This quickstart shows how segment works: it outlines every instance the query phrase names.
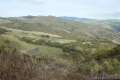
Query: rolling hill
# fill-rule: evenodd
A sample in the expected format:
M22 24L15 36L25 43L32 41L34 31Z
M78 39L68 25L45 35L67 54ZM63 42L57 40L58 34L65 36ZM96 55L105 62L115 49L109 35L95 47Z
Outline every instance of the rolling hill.
M16 47L16 43L20 52L21 53L26 54L35 58L37 57L37 60L40 61L42 57L42 59L48 60L48 61L45 65L41 65L45 67L43 68L49 67L54 73L54 70L52 70L54 66L58 69L65 68L67 71L70 67L70 70L73 70L72 74L76 75L77 74L87 76L93 75L99 73L100 71L105 73L106 74L120 74L120 59L120 45L120 41L119 20L98 20L82 18L66 17L45 16L21 16L23 17L18 17L0 18L0 43L5 42L5 46L7 44L4 40L8 42L10 41L11 42L10 47L12 46ZM9 47L4 49L8 52ZM40 65L42 64L38 63L36 63ZM4 45L4 44L0 44L0 45ZM55 65L54 63L55 60Z

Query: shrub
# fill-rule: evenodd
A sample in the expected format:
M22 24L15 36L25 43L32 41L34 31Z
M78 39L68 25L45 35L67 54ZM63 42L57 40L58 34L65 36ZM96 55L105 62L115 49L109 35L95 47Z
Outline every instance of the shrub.
M23 54L20 53L16 47L13 47L16 45L12 45L12 43L8 40L0 39L0 80L32 80L38 75L36 75L37 73L32 60L30 56Z

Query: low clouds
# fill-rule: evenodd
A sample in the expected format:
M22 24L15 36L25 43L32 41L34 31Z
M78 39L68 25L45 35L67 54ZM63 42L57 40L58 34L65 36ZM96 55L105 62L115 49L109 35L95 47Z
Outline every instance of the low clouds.
M26 2L34 4L43 4L45 2L42 0L26 0L27 1ZM26 1L24 0L22 0L24 1Z
M11 2L21 3L26 4L24 3L29 4L34 4L32 5L36 4L40 4L39 5L44 3L44 0L11 0ZM9 0L4 0L7 2Z
M120 19L120 12L114 12L110 14L109 13L108 17L115 18L119 19L118 18Z

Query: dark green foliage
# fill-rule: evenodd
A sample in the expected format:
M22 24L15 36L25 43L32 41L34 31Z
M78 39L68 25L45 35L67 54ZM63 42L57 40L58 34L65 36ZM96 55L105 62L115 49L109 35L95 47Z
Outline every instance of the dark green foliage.
M5 32L9 32L8 31L2 28L0 28L0 34L4 34Z
M102 54L97 54L96 57L97 60L110 58L114 58L119 59L120 57L120 46L119 45L115 47L110 50L106 51L105 52L104 50Z
M108 57L116 58L120 59L120 45L117 46L111 50L109 52Z

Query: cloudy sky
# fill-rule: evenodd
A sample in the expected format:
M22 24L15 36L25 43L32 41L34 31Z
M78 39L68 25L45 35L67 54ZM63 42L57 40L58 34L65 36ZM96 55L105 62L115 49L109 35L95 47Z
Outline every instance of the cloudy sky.
M0 0L0 16L4 16L6 17L13 16L17 16L34 15L43 15L48 16L46 15L61 16L70 16L74 17L89 18L101 18L99 19L104 18L120 18L120 0Z

